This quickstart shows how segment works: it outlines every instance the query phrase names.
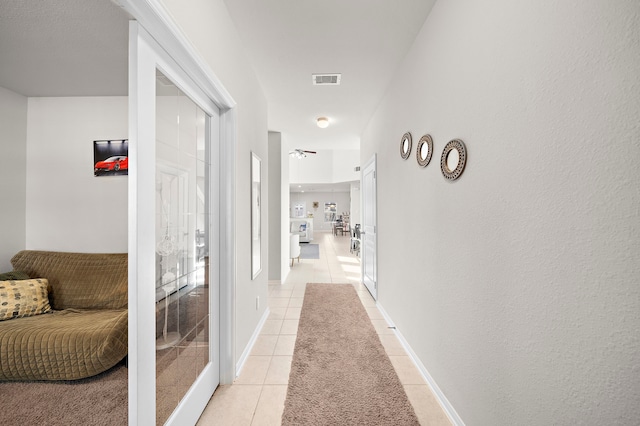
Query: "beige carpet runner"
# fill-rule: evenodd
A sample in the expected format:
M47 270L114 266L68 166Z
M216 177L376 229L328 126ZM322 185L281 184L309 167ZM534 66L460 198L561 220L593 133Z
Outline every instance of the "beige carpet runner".
M307 284L298 330L282 421L282 425L368 425L420 425L397 375L352 285L348 284Z

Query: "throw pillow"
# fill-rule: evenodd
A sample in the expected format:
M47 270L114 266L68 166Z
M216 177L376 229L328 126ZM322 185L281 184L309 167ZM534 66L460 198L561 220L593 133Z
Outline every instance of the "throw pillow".
M0 281L19 280L26 280L30 279L29 275L27 273L20 271L10 271L12 272L0 273Z
M47 279L41 278L36 279L4 281L0 281L0 320L5 320L47 313L51 311L47 291L48 283Z

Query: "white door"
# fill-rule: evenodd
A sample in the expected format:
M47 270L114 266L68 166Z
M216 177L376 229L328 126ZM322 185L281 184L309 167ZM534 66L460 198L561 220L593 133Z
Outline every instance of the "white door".
M220 381L220 178L220 112L216 105L139 24L132 22L130 26L130 72L129 217L129 425L194 425Z
M375 300L377 300L377 208L376 198L377 196L376 181L376 156L375 154L366 164L362 172L362 214L363 222L361 240L362 262L362 275L364 284Z

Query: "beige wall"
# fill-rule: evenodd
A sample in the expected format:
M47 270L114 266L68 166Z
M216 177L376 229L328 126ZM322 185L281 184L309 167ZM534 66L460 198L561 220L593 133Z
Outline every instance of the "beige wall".
M269 239L268 220L269 202L267 194L268 182L267 109L266 100L253 69L246 56L234 25L222 0L197 0L186 3L180 0L163 0L164 4L176 22L237 103L237 118L236 197L236 280L235 299L236 341L235 356L237 361L242 355L266 309L268 273L268 243ZM251 280L250 193L250 154L253 150L262 160L263 191L262 218L262 271L255 280ZM256 297L260 299L260 306L256 310Z
M636 1L534 2L450 0L437 3L362 137L362 163L378 153L378 245L380 302L463 421L469 425L573 425L636 424L640 416L640 339L640 142L640 4ZM468 165L459 181L447 182L440 173L439 160L445 143L459 137L468 145ZM426 170L416 166L415 143L425 132L434 136L435 155ZM405 161L399 157L400 136L410 130L415 140L411 158Z
M54 97L50 98L28 98L27 173L26 248L32 249L80 252L127 252L128 230L127 205L127 176L115 176L95 177L93 171L94 160L93 141L104 139L128 139L127 121L128 97Z
M6 159L0 168L0 272L11 271L10 258L18 251L25 248L26 228L26 164L27 98L0 87L0 159Z

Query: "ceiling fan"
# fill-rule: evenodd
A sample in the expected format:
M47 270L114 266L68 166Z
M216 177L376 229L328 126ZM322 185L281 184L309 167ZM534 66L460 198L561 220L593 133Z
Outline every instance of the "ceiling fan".
M290 150L289 155L297 157L299 159L304 158L308 155L306 154L316 154L316 151L312 151L299 149L295 149L291 151Z

